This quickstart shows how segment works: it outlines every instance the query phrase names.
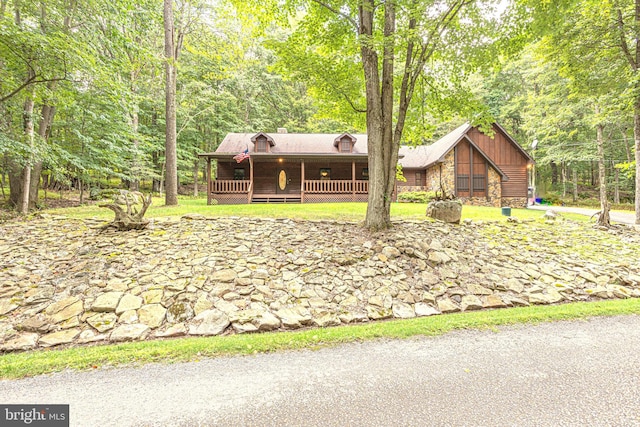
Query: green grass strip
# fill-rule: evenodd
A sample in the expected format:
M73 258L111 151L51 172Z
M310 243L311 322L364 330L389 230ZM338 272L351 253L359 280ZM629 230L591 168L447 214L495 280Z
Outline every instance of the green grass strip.
M154 362L170 363L186 361L195 361L209 357L244 355L289 350L314 349L346 343L378 339L400 339L419 336L434 336L461 329L494 329L502 325L527 324L563 320L584 319L595 316L606 316L640 314L640 299L575 303L552 306L537 306L450 314L404 320L395 320L329 328L309 329L301 331L235 335L216 337L196 337L61 349L41 350L18 353L11 353L0 356L0 379L13 379L61 371L66 369L87 370L108 366L139 365Z

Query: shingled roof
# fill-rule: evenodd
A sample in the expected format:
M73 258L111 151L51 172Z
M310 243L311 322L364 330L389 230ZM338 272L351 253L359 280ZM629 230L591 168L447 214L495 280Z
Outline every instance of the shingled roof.
M308 134L270 133L265 135L274 140L269 154L275 155L316 154L334 155L338 156L344 154L338 152L334 143L336 139L346 135L353 137L355 141L351 155L358 154L363 155L367 154L367 134ZM229 133L221 143L215 153L209 153L204 155L213 156L234 155L247 149L252 156L254 153L254 145L251 138L257 134L253 133ZM259 155L263 153L256 153Z
M426 168L436 163L444 161L445 156L466 134L471 127L470 123L465 123L432 144L428 146L419 146L415 147L405 146L400 147L399 153L405 155L399 161L403 168Z

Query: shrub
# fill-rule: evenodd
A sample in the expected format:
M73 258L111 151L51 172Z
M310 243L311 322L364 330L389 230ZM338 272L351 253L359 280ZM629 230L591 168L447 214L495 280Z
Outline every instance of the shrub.
M403 203L427 203L436 196L435 192L418 191L414 192L403 192L398 194L397 201Z

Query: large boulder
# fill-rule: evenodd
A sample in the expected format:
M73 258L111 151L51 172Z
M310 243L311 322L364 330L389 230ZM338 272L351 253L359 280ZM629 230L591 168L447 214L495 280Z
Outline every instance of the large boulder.
M446 200L442 201L432 201L427 205L426 216L445 222L459 224L461 219L462 205L461 201L457 200Z

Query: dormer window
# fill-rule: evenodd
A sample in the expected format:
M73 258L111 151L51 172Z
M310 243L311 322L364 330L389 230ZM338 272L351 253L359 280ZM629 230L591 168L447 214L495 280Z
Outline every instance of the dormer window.
M340 153L353 153L353 148L356 142L356 138L346 132L338 137L334 141L334 145Z
M275 146L275 142L272 137L266 134L261 132L253 136L251 139L254 145L254 152L261 153L267 153L271 152L271 147Z
M353 144L352 144L351 140L345 137L340 142L340 152L343 153L349 153L353 150L352 149Z
M265 153L268 152L268 144L266 138L262 137L261 137L256 140L255 147L255 151L257 152L261 152Z

